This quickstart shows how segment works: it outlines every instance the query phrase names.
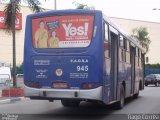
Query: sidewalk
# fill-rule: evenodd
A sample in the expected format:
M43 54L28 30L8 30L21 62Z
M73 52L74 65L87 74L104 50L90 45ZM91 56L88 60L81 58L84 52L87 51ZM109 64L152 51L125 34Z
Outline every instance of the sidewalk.
M20 101L28 98L22 97L0 97L0 104L4 104L11 103L18 101Z

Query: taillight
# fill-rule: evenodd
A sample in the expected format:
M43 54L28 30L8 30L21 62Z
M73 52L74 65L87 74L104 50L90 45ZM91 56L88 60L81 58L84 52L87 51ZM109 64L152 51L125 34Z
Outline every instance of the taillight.
M82 83L82 87L80 88L85 89L89 89L96 88L101 85L98 83L91 83L87 82L89 83Z
M90 83L83 83L82 85L82 89L91 89L92 88L92 84Z

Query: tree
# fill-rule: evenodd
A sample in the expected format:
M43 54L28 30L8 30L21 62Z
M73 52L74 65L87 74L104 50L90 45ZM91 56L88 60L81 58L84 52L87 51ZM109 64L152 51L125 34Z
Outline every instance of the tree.
M9 0L11 1L6 5L4 9L5 15L5 24L7 28L8 33L9 32L12 32L13 46L12 45L13 49L13 86L16 87L16 44L15 33L16 35L15 26L16 14L20 12L20 4L22 0ZM30 9L34 12L39 12L43 10L40 6L39 8L40 3L39 0L23 0L25 2L29 5Z
M75 2L72 3L75 4L77 10L78 9L85 9L94 10L96 8L93 6L88 6L87 4L83 4Z
M140 43L142 46L142 47L146 48L146 52L150 51L149 50L149 45L151 42L151 41L148 35L149 35L149 34L146 27L142 27L142 26L138 28L134 28L132 31L132 36L131 34L132 37L137 39Z

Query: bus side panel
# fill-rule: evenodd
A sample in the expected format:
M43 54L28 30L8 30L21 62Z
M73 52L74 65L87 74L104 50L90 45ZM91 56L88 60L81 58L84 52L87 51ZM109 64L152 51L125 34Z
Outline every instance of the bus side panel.
M119 91L118 93L119 93L117 96L117 100L121 99L120 98L120 91L121 85L123 81L125 84L125 94L126 96L124 97L129 97L131 94L131 65L130 64L123 61L119 60L119 69L118 82L118 86L116 87L118 87L117 91ZM121 57L121 52L119 52L119 57Z
M141 78L140 73L141 71L139 67L137 65L135 68L135 81L134 94L136 94L138 92L140 80Z
M105 59L104 62L104 75L103 90L103 99L104 103L108 104L109 103L111 98L110 99L111 93L111 59L109 58L107 59Z
M125 78L124 78L126 85L126 89L125 87L126 91L125 89L126 98L127 97L131 96L131 65L127 63L125 63Z
M29 58L30 60L30 55L32 52L32 50L31 43L32 45L31 40L31 25L30 27L31 23L31 20L29 16L27 16L26 23L25 35L24 48L24 81L27 80L29 80L30 72L29 73L30 69L29 70L30 66L30 61ZM24 83L25 85L25 82Z
M125 77L124 75L125 71L125 67L123 62L121 61L120 60L118 64L119 66L118 72L119 70L118 75L118 84L117 89L118 93L117 96L117 100L121 99L120 98L120 93L121 85ZM119 55L121 55L120 53Z

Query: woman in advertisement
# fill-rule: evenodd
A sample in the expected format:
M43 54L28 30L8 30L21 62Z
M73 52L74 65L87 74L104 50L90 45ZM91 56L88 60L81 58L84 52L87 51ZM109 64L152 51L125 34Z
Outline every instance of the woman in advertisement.
M59 46L59 39L56 35L56 31L54 30L53 32L52 30L51 37L48 42L49 46L49 48L58 48Z

